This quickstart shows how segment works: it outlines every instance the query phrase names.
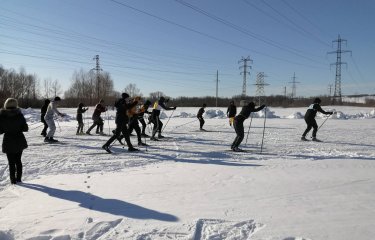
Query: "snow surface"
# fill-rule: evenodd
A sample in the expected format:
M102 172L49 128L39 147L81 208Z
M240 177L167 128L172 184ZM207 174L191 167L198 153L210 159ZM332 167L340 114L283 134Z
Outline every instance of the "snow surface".
M241 146L250 151L235 153L227 150L236 135L225 117L226 109L206 108L206 128L209 132L198 131L197 108L182 108L164 113L164 125L171 116L163 134L170 138L157 142L148 142L150 146L137 153L130 153L117 144L112 147L114 154L107 154L100 148L110 136L76 136L75 109L60 109L70 115L58 121L56 137L62 144L44 144L40 135L39 110L29 109L24 110L30 129L26 136L30 147L23 153L24 175L24 184L10 186L5 154L0 155L0 240L27 239L39 240L98 239L254 239L258 240L357 239L373 239L375 235L375 159L374 108L323 106L325 110L336 110L338 114L331 117L318 132L318 137L325 142L300 142L300 136L305 128L303 117L306 108L268 108L264 146L260 154L264 117L264 113L254 114L247 144L245 139ZM105 131L114 128L114 111L102 116L110 121L105 121ZM90 118L93 107L84 115L86 127L93 122ZM325 119L325 115L317 115L317 121L320 126ZM245 122L246 135L250 121Z

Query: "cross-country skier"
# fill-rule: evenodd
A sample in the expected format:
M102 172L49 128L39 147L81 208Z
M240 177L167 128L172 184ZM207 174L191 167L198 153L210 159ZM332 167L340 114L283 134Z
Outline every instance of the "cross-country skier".
M229 117L229 125L232 126L234 120L234 116L235 117L237 112L236 107L233 100L232 102L231 100L230 104L227 109L227 114L226 112L228 119Z
M57 107L61 99L60 97L56 96L48 105L46 114L44 118L48 125L49 130L44 140L44 142L51 143L58 142L58 140L55 140L53 137L55 133L56 129L54 118L55 113L56 114L62 117L66 116L65 115L57 110Z
M138 119L139 121L142 125L142 130L141 135L145 137L149 137L145 132L146 126L147 126L145 121L144 119L144 115L145 113L150 114L152 113L148 111L149 106L150 108L151 102L148 100L147 99L141 108L140 113L138 115Z
M317 139L316 136L318 130L318 126L315 119L317 112L320 112L324 114L333 114L333 112L326 112L320 107L321 99L319 98L315 98L314 102L310 105L304 117L307 127L306 129L302 135L301 140L303 141L307 141L306 136L311 129L312 128L313 128L312 139L314 141L321 141Z
M84 124L83 121L83 113L84 113L88 110L88 106L87 108L84 108L84 104L83 103L79 103L77 110L77 113L76 118L78 122L78 125L76 135L83 134L84 134L83 131Z
M127 111L138 104L139 98L139 97L134 98L134 101L130 103L129 95L126 93L122 93L122 98L121 98L115 103L116 111L116 120L115 118L116 127L114 135L102 146L103 149L110 153L111 153L110 149L109 149L112 142L119 138L121 134L125 137L125 140L128 146L128 151L138 151L138 149L134 148L132 144L131 143L127 125L129 121L129 118L127 114Z
M27 142L23 133L28 131L28 126L24 117L21 111L18 107L18 103L16 99L8 98L4 104L4 108L0 112L0 134L4 134L2 145L2 150L7 156L8 161L9 165L10 178L11 184L22 182L22 164L21 159L23 150L27 148Z
M205 111L205 109L207 105L206 106L205 102L199 110L197 114L197 117L200 123L200 130L202 131L206 131L203 128L203 126L205 122L203 116L203 115Z
M47 133L48 125L45 120L44 118L47 111L47 108L50 102L50 100L49 99L45 99L44 104L41 109L41 121L44 125L44 127L41 133L42 136L45 137L46 137Z
M243 124L246 119L250 116L251 112L257 112L261 110L266 106L264 105L263 105L257 108L255 108L255 102L251 102L244 106L243 106L241 111L234 119L233 125L236 133L237 134L235 139L230 148L234 151L242 151L242 150L238 148L242 141L244 137L244 128Z
M161 132L163 124L160 120L160 113L162 109L167 110L175 110L176 108L176 106L172 107L167 107L165 104L166 100L164 97L160 97L160 99L154 103L154 104L151 116L151 121L153 124L154 125L152 135L150 139L150 140L157 141L158 141L158 138L165 138L161 134ZM158 137L157 139L155 136L158 131Z
M99 134L104 135L103 130L104 125L104 121L101 117L101 113L107 111L107 108L102 104L104 104L104 100L102 98L97 105L96 104L94 112L92 116L93 123L90 127L86 132L86 134L90 135L91 134L90 131L96 126L97 126L96 133Z

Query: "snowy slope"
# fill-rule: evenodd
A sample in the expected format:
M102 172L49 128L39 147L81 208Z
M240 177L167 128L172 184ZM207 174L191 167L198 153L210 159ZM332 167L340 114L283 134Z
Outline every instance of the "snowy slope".
M242 146L251 152L234 153L227 150L236 135L223 115L226 109L212 109L206 117L206 132L197 131L199 122L194 119L197 109L193 108L178 109L173 115L164 132L168 139L158 142L151 142L147 150L143 146L140 153L130 153L117 144L113 146L114 155L106 154L101 148L108 136L75 136L74 109L61 109L71 115L60 123L61 131L57 130L56 137L62 144L46 145L39 134L38 111L29 109L26 115L30 123L30 130L26 135L29 145L23 156L24 172L24 184L10 187L5 154L0 154L0 239L195 239L355 239L372 239L375 234L375 199L374 186L375 151L374 120L371 108L336 107L336 111L342 112L350 118L328 120L317 135L325 143L301 142L299 138L305 127L304 119L286 118L298 112L304 114L305 108L285 109L274 107L268 115L263 153L260 154L264 115L254 118L247 145L243 142ZM114 127L114 111L105 116L110 119L110 128ZM170 111L165 113L164 124L169 120ZM324 120L324 116L317 120L320 125ZM245 121L246 132L250 120ZM360 113L364 113L362 118L355 117ZM85 120L88 125L90 111ZM109 130L107 121L104 126ZM137 143L133 136L132 142Z

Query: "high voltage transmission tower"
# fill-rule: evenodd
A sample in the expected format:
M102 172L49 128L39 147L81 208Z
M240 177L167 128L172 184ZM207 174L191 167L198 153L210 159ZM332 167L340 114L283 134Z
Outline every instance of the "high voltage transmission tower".
M337 54L336 63L332 63L329 65L336 65L336 71L335 82L334 95L332 99L332 104L335 104L335 102L339 103L340 105L342 102L341 81L341 65L345 64L346 66L347 64L347 63L341 61L341 54L343 53L352 52L349 50L342 50L342 42L347 43L347 40L343 39L341 39L340 35L338 35L338 39L331 42L336 43L337 43L337 49L336 51L328 52L328 54L332 54L335 53Z
M96 81L97 95L97 99L98 101L101 97L100 92L100 71L104 71L100 68L99 57L99 55L97 55L92 59L95 60L96 60L96 67L91 70L93 70L97 71L96 72L96 76L97 82Z
M246 77L248 73L250 76L250 71L249 73L248 68L251 69L251 66L248 66L248 62L252 63L253 61L249 56L246 58L242 57L242 59L237 63L242 63L243 61L243 66L240 66L239 69L243 69L243 70L240 74L244 75L243 76L243 83L242 96L246 96Z
M267 77L264 73L265 72L258 72L257 75L256 80L256 84L253 84L257 87L256 90L256 97L258 97L258 104L260 107L261 103L261 98L265 96L264 86L270 85L266 83L265 84L264 78Z
M291 83L292 83L292 90L291 97L293 100L296 96L296 87L297 89L296 84L301 82L296 82L296 80L295 71L294 74L292 78L292 82L288 82Z

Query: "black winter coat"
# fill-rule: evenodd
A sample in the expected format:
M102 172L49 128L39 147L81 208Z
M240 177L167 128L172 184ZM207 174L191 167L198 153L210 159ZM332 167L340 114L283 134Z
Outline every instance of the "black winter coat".
M230 105L227 109L227 115L229 118L234 117L236 116L237 110L235 105Z
M0 134L4 134L2 146L2 151L5 153L17 153L21 152L28 147L27 142L23 133L24 132L28 131L28 126L24 117L20 109L0 109Z
M44 118L46 114L47 110L49 104L44 104L41 109L41 122L44 122Z
M325 112L318 103L314 103L312 104L311 104L306 112L304 119L307 121L311 121L315 119L317 112L320 112L324 114L328 114L332 112Z
M127 114L127 110L131 109L133 107L138 104L138 101L134 101L131 103L127 103L125 99L123 98L122 98L115 102L116 112L116 116L115 123L118 124L126 124L129 122L129 118Z

